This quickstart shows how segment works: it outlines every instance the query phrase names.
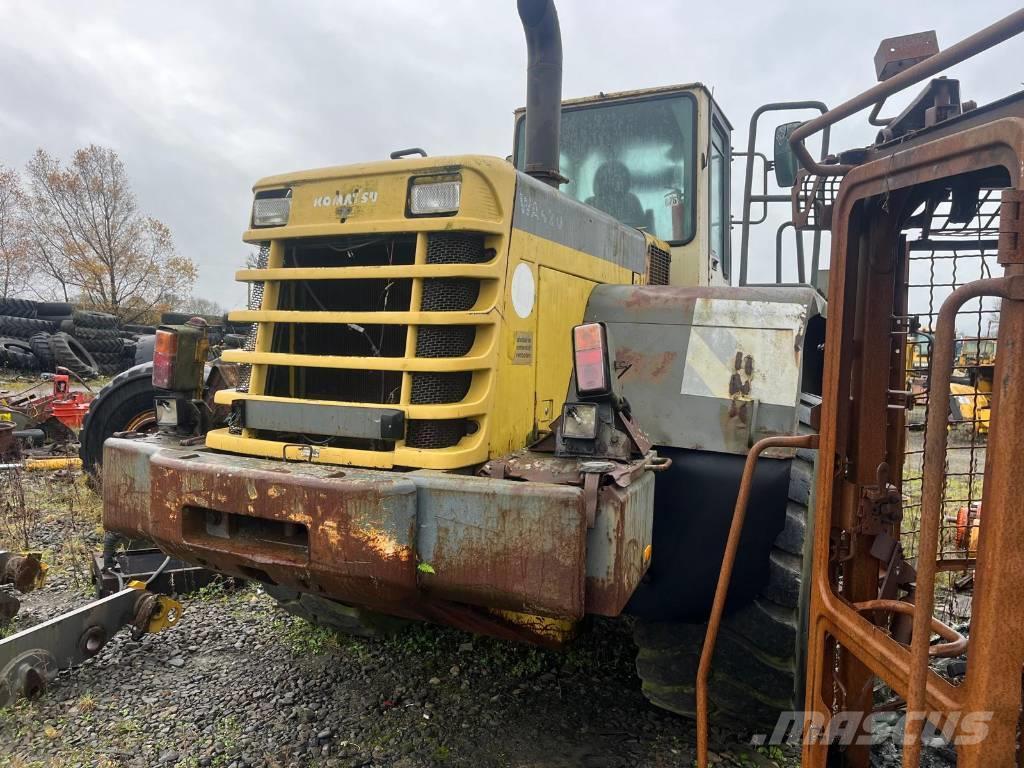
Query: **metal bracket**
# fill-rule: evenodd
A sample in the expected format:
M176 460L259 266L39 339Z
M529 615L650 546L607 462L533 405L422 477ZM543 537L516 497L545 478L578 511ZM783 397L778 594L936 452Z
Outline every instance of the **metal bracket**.
M125 626L132 625L136 637L147 632L157 632L175 625L181 617L181 604L167 597L155 595L145 590L142 582L132 582L126 589L13 635L0 641L0 708L7 707L21 697L31 698L40 695L60 670L74 667L97 654L113 634Z
M889 474L889 465L883 461L876 469L876 484L862 487L862 493L855 530L860 533L871 535L887 534L900 524L902 517L902 498L895 486L888 482Z
M999 265L1024 264L1024 190L1010 189L1005 189L1002 193L999 218L998 261Z

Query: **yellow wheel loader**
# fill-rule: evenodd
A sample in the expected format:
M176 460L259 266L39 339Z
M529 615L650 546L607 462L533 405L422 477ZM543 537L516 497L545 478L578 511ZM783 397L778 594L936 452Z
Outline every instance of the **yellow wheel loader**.
M203 324L159 328L151 370L157 434L116 434L105 441L101 467L105 527L130 538L151 540L166 553L219 572L258 581L288 610L319 623L364 635L393 630L397 619L436 622L498 637L556 646L570 641L587 615L634 616L643 689L656 705L693 714L696 665L746 454L756 440L806 430L821 382L825 298L810 284L739 286L730 243L731 125L707 87L694 83L561 101L561 49L557 17L551 0L520 0L529 61L526 107L516 114L512 160L472 155L433 157L419 149L399 150L388 160L280 174L256 182L246 242L260 249L257 267L237 273L250 287L251 304L229 317L253 325L245 348L226 351L213 372L237 365L238 373L205 384ZM737 562L712 693L719 712L747 724L772 724L778 711L797 707L801 696L805 551L814 454L779 448L760 459L753 481L755 504Z

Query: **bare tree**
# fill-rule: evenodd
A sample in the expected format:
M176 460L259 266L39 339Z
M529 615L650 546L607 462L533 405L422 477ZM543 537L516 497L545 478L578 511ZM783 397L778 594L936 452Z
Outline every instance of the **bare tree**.
M204 316L218 316L223 315L225 311L221 305L214 301L196 296L190 296L185 298L174 301L171 306L172 311Z
M170 296L188 294L197 274L194 262L176 254L170 230L162 222L140 213L122 161L112 149L91 145L75 152L71 165L65 166L40 148L27 166L31 200L30 217L33 246L43 271L54 280L66 298L76 296L81 303L119 315L126 322L138 321L166 309Z
M29 242L25 206L26 201L21 186L19 175L16 171L0 165L0 298L22 296L28 292L33 282L34 265L28 256L28 246Z

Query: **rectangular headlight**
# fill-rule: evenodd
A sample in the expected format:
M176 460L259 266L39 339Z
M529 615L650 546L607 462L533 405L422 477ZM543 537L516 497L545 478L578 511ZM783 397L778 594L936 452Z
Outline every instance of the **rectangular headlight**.
M291 201L291 189L257 192L253 203L252 216L252 227L268 227L283 226L288 223Z
M449 177L435 178L428 177L411 180L409 203L409 213L414 216L427 215L453 214L458 212L460 206L461 190L461 179Z
M564 403L561 425L563 437L575 439L596 439L598 429L598 407L596 403Z

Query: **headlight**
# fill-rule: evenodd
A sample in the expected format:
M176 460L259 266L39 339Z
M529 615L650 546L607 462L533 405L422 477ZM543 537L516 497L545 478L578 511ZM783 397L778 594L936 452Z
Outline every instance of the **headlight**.
M288 223L291 201L291 189L282 189L257 192L253 203L252 218L252 224L253 228L283 226Z
M458 212L460 206L461 190L461 178L449 176L441 177L434 176L415 178L411 179L408 210L410 215L417 216L430 215L453 214Z

